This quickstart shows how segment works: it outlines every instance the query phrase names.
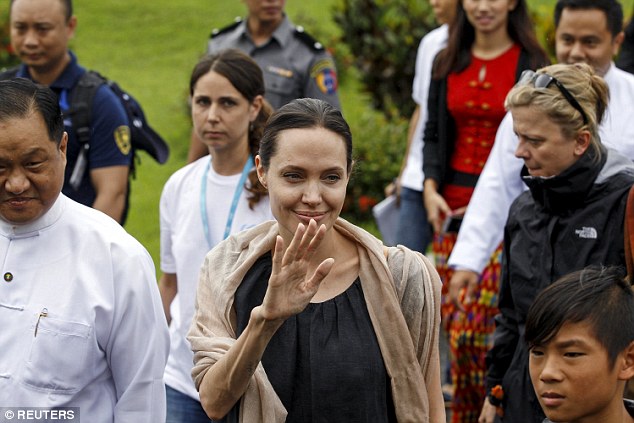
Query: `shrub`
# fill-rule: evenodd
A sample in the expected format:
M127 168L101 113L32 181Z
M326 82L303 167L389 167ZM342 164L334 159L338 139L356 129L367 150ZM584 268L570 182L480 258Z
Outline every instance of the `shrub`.
M537 6L533 7L531 15L533 20L536 33L540 43L550 58L552 63L557 63L555 52L555 28L553 16L553 7L543 4Z
M360 78L366 92L370 95L373 107L389 117L393 116L410 117L415 105L411 97L411 88L415 70L415 61L418 45L423 36L436 26L432 10L428 3L420 0L339 0L334 9L334 19L342 32L339 43L333 43L329 45L345 44L352 56L351 61L359 71ZM338 57L335 50L338 63L347 62L345 58Z
M10 44L9 10L3 7L0 11L0 69L18 64L19 62L17 58L13 53Z
M370 110L361 113L360 117L350 124L354 139L354 152L355 166L349 186L343 212L344 216L351 221L356 222L372 219L371 207L384 198L384 187L399 173L401 161L405 152L408 124L408 120L401 118L393 118L389 121L385 116Z

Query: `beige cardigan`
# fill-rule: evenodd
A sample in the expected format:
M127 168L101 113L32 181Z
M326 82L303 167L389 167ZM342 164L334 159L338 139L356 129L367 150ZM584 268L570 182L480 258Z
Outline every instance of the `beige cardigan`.
M360 264L360 279L369 314L390 379L398 422L435 423L445 422L444 404L441 391L438 340L440 323L440 280L432 264L421 254L400 246L386 249L380 241L370 234L340 218L336 222L333 229L354 240L358 247ZM235 313L232 309L235 291L254 262L266 252L272 250L278 230L277 222L271 221L235 235L220 243L207 255L201 271L196 300L196 310L188 338L194 352L194 364L192 376L198 389L207 371L236 342ZM241 400L240 422L284 422L287 413L269 381L260 362Z

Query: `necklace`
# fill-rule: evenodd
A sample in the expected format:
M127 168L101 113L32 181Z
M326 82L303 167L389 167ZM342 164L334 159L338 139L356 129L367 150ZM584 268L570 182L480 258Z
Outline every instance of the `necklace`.
M241 194L249 172L253 166L252 164L253 160L250 154L243 168L241 176L235 190L224 231L223 240L227 238L230 234L234 217ZM211 157L207 164L201 180L200 205L200 210L203 228L209 249L213 247L211 240L207 210L207 203L206 199L208 175L209 175L211 164Z

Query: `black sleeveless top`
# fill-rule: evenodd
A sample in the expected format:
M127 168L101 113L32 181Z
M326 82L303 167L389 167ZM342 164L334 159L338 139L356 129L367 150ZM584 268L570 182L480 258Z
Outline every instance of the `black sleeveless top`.
M387 373L367 309L359 277L346 291L329 300L319 303L310 303L304 311L287 319L270 341L263 355L262 364L273 387L288 412L287 422L396 422ZM258 259L245 276L235 295L234 305L237 315L237 337L241 334L247 325L252 309L262 303L272 269L272 257L270 252ZM239 401L222 422L238 422Z

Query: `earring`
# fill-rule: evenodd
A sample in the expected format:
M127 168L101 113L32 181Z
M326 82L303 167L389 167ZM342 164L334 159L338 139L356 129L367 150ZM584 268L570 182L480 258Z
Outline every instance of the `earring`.
M254 123L251 121L249 124L249 132L252 132L254 129Z

